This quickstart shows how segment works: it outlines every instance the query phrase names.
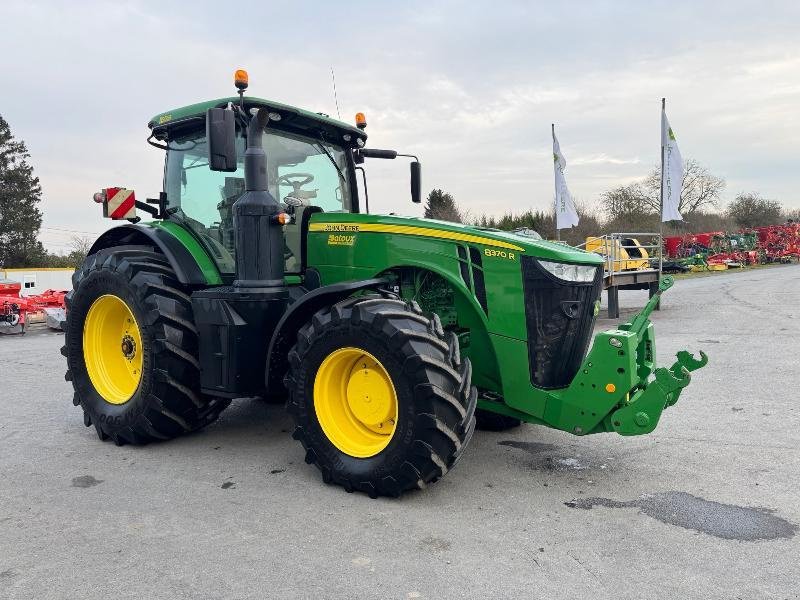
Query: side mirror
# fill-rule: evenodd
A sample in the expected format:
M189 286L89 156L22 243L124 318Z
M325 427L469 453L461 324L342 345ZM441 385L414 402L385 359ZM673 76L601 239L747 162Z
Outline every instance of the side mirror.
M207 110L206 117L206 137L209 168L213 171L233 172L237 170L235 121L234 111L222 108L212 108Z
M421 163L417 161L410 162L410 174L411 196L412 202L417 203L421 203L422 199L421 170Z

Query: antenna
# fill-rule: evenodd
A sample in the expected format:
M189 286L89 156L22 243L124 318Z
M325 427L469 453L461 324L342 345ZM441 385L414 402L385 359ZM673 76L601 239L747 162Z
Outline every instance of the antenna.
M333 67L331 67L332 82L334 98L337 112L337 119L341 120L340 112L339 108L337 92L336 88L335 75Z

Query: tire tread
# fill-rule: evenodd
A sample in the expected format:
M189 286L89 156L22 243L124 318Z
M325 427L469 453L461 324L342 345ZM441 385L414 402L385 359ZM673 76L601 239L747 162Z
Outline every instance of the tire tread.
M146 313L141 327L148 330L152 339L151 360L156 367L152 376L153 387L146 401L146 408L125 426L112 426L95 417L87 399L82 397L76 387L73 403L82 407L85 423L94 425L101 440L110 439L117 445L132 444L138 445L158 440L166 440L201 428L216 420L221 412L229 405L229 400L202 396L199 389L200 369L197 353L199 342L197 330L193 322L191 300L188 291L179 283L169 262L164 256L154 251L120 248L99 252L88 257L73 276L73 289L66 296L67 314L65 347L61 351L68 359L67 376L74 379L74 363L82 360L82 356L70 356L70 349L79 347L71 342L71 337L82 330L82 324L75 324L75 333L70 322L70 308L83 280L92 272L105 269L123 275L144 306Z
M474 432L477 392L470 382L471 365L469 360L460 356L457 336L443 329L438 315L426 316L416 302L378 296L362 296L348 299L319 311L299 330L297 343L289 353L290 372L284 380L289 392L287 408L296 425L292 436L301 442L306 451L305 462L318 466L325 482L339 485L348 491L362 491L371 497L384 496L396 497L409 490L423 488L444 476L460 459ZM298 394L305 393L296 382L303 380L300 374L309 351L325 332L336 327L349 327L361 334L383 339L397 354L403 373L411 380L415 403L418 407L416 433L403 462L391 472L365 481L363 475L353 476L345 470L331 467L320 459L321 453L314 448L315 440L304 422L308 408L303 409ZM302 398L306 404L314 401Z

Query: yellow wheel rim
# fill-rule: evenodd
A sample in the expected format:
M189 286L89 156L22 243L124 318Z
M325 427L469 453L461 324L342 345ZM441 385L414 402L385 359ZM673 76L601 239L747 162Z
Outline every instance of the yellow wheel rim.
M115 295L104 295L97 298L92 304L86 316L83 331L83 350L85 363L89 377L96 391L108 402L116 405L123 404L131 398L138 388L141 378L143 363L143 348L140 330L132 312L127 304Z
M391 379L385 368L373 355L359 348L346 347L334 351L324 359L317 372L314 383L314 405L317 418L323 431L331 443L344 453L357 458L367 458L378 454L389 444L395 431L398 417L398 404L397 395Z

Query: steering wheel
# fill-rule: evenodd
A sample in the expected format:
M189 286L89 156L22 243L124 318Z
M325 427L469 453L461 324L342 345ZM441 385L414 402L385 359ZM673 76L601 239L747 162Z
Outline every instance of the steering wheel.
M314 175L309 173L288 173L278 177L277 184L280 185L289 185L295 190L299 190L302 186L312 182L314 179ZM296 178L303 178L297 182Z
M305 205L310 200L317 197L318 190L303 190L301 187L313 181L315 175L307 173L289 173L279 177L277 181L278 185L288 185L292 187L292 191L287 194L283 201L291 210L286 211L292 213L294 209Z

